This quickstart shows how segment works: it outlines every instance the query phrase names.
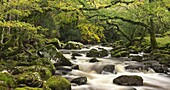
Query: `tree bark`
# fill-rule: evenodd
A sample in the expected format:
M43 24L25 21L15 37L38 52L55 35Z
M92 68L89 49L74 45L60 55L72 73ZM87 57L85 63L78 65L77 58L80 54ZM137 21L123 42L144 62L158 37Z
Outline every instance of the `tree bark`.
M149 31L150 37L151 47L154 51L155 48L156 50L158 46L155 35L155 30L153 18L150 18L150 27Z

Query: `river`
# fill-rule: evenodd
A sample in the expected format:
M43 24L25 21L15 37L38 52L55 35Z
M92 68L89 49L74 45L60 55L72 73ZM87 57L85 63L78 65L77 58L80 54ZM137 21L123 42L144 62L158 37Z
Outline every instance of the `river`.
M93 57L86 57L86 52L93 48L99 49L97 48L104 48L108 50L110 50L113 48L109 47L105 47L97 45L89 48L84 48L80 50L60 50L64 55L66 57L70 59L73 64L79 65L79 70L74 70L74 69L68 74L63 77L70 77L83 76L87 77L87 84L83 85L72 85L72 90L136 90L170 90L170 78L168 75L161 73L155 73L153 69L145 70L130 71L125 69L125 66L130 65L136 64L140 64L141 63L134 61L130 61L126 59L128 58L111 58L111 56L110 55L106 57L102 58L96 58L100 61L99 62L91 63L88 61ZM143 80L144 84L143 86L123 86L117 85L113 83L113 79L121 75L137 75L142 77L144 81ZM113 73L105 72L102 71L103 66L105 66L106 65L115 65L115 70ZM71 59L71 52L77 52L81 54L83 56L76 56L76 58L75 60Z

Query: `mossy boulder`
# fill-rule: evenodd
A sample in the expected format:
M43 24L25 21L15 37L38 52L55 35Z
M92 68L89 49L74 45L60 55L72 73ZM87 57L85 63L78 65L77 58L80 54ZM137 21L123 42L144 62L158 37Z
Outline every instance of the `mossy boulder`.
M10 74L6 72L2 73L1 71L0 74L0 88L8 88L8 89L13 88L16 86L15 78ZM6 90L7 90L7 89L3 89Z
M57 52L56 55L56 57L55 61L56 59L56 64L60 66L71 66L73 64L69 61L70 60L66 58L61 52Z
M42 82L41 77L38 72L27 72L20 74L16 76L18 84L20 85L18 86L26 86L37 87L41 87L43 83L43 80Z
M61 47L61 41L60 43L59 39L55 38L51 39L49 39L47 43L48 44L53 44L56 48L60 49Z
M79 49L83 48L83 44L79 42L78 42L71 41L67 42L64 48L67 49Z
M102 48L100 52L99 50L99 57L103 57L108 56L109 52L105 49Z
M111 51L111 57L125 57L129 55L129 52L127 51Z
M11 73L14 75L19 74L26 72L38 72L40 74L41 78L45 79L45 80L51 77L52 75L51 71L47 68L43 66L38 66L34 65L36 66L28 66L30 67L23 66L19 66L14 68Z
M96 49L92 49L85 55L88 57L99 57L99 51Z
M129 76L131 75L124 75L120 76L114 79L113 82L114 83L119 85L128 86L142 86L143 84L143 78L141 76L133 75Z
M17 88L13 89L15 90L44 90L41 88L29 87L19 87Z
M52 90L71 90L71 86L70 82L66 79L60 76L52 76L52 77L48 79L46 85Z

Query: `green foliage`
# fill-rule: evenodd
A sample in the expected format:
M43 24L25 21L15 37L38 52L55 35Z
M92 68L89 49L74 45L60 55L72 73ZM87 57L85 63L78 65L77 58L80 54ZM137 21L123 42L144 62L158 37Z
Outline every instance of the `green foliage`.
M100 26L92 24L88 23L90 24L86 23L83 23L77 26L80 28L81 32L81 37L83 42L94 43L98 43L104 40L105 36L104 37L103 32L104 28Z

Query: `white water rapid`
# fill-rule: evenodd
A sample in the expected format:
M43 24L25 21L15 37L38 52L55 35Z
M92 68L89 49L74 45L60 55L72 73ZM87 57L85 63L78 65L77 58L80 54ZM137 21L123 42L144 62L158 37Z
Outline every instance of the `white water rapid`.
M135 71L131 72L124 69L126 68L123 68L129 64L141 64L139 63L134 61L130 61L123 59L118 59L112 58L109 56L102 58L96 58L100 61L99 62L91 63L87 61L92 58L90 57L86 57L85 52L89 51L92 48L102 48L100 47L102 46L95 46L88 49L74 50L60 50L60 51L65 53L64 56L70 59L73 64L79 65L79 70L74 70L74 69L68 74L64 77L84 76L87 77L87 84L83 85L74 85L72 86L72 90L170 90L170 78L169 76L165 74L155 73L154 70L150 69L146 71L144 70L139 71ZM144 84L143 86L123 86L117 85L113 83L113 79L121 75L137 75L142 77L144 81L143 80ZM101 71L104 65L115 65L115 71L112 73L105 72ZM76 58L75 60L71 60L71 54L67 53L66 55L66 52L78 52L83 56L76 56ZM103 48L109 50L112 48L108 47L102 47ZM100 75L99 73L100 71Z

